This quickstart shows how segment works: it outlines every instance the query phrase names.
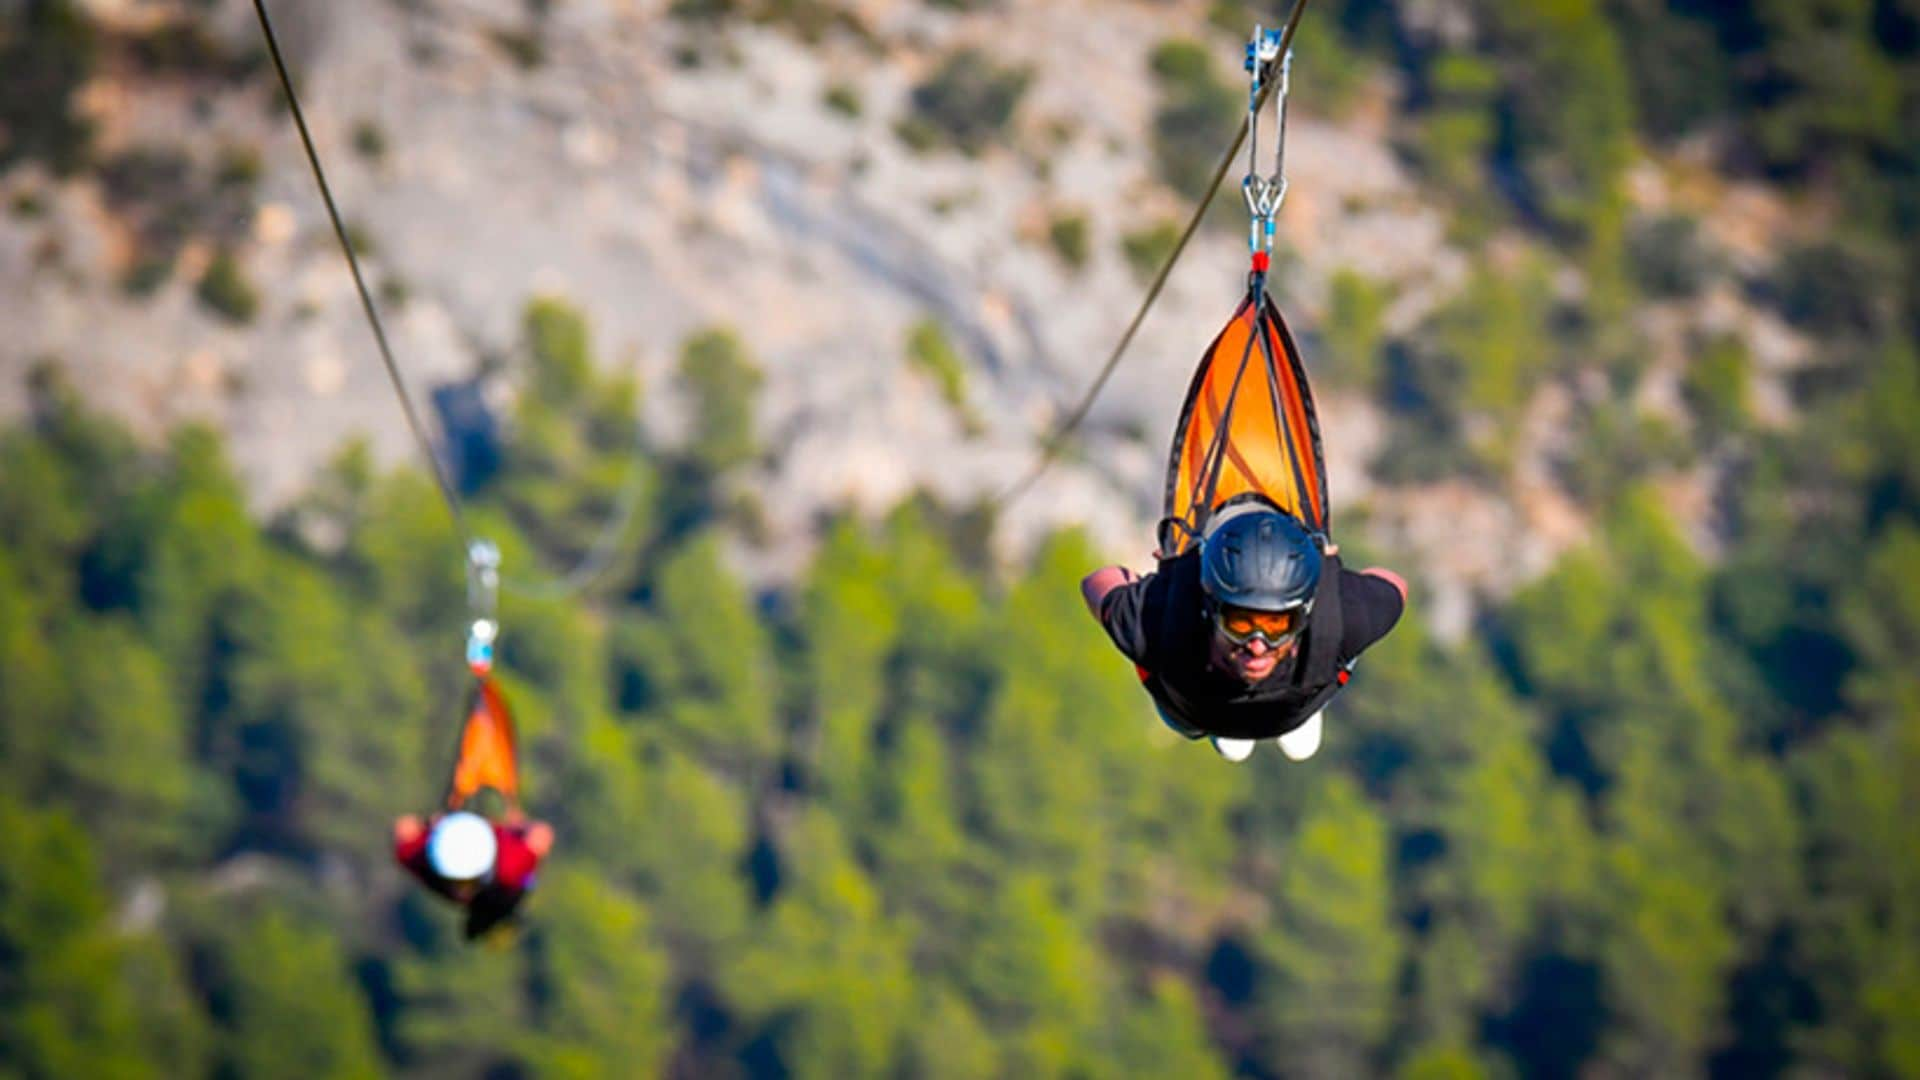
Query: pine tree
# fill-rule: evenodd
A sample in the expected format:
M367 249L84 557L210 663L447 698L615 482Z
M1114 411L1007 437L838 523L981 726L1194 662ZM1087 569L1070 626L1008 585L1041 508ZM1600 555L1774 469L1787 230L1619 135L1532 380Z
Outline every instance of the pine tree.
M1311 1077L1360 1075L1378 1070L1378 1054L1393 1018L1394 994L1404 950L1393 918L1387 830L1354 784L1335 774L1320 784L1306 817L1282 856L1273 925L1261 938L1260 951L1272 975L1261 1004L1271 1041L1265 1057L1275 1067Z
M304 926L283 910L267 910L251 917L220 941L221 982L216 993L224 1001L222 1057L227 1068L246 1076L300 1075L331 1078L378 1077L382 1071L370 1013L335 938L324 928Z

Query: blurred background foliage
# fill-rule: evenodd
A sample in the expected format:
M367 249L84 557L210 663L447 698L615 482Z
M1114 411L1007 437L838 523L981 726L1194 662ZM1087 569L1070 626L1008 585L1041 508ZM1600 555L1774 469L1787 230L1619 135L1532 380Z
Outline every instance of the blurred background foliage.
M1920 932L1912 808L1920 769L1920 684L1905 661L1920 640L1919 364L1896 348L1799 431L1756 445L1739 543L1717 567L1695 557L1649 489L1624 492L1595 540L1492 614L1483 636L1443 648L1412 620L1371 655L1322 761L1293 769L1229 768L1159 731L1130 677L1080 609L1074 583L1096 554L1063 535L1012 578L981 578L929 508L907 505L880 526L838 522L792 595L756 596L732 582L718 548L726 503L712 492L658 490L592 604L507 599L504 677L521 716L534 804L563 837L523 936L502 951L470 951L386 862L386 817L430 802L457 716L455 538L422 477L372 474L351 448L315 495L273 522L251 521L216 437L196 429L144 450L45 374L31 419L0 441L0 765L5 771L0 906L6 1064L23 1075L209 1071L246 1075L517 1070L591 1076L638 1066L706 1074L1246 1072L1257 1075L1778 1072L1796 1064L1862 1074L1911 1072ZM634 463L632 384L593 372L577 313L549 299L529 307L526 388L498 470L473 492L489 530L522 552L561 555L598 476L641 467L718 481L742 448L724 430ZM749 379L707 388L715 417L750 407ZM689 354L737 349L718 331L688 341Z
M759 365L730 327L691 336L676 373L697 436L669 445L639 423L642 387L595 364L587 321L560 297L530 302L509 372L520 394L497 439L461 455L463 485L513 567L570 565L631 498L638 507L586 602L509 596L502 677L519 713L533 806L561 836L521 935L477 951L389 865L387 820L435 799L460 704L458 543L426 477L379 471L352 445L294 507L256 521L216 433L191 427L148 446L87 407L51 365L34 378L30 416L0 434L0 1074L27 1076L603 1075L1920 1076L1920 384L1920 8L1908 0L1475 0L1470 47L1408 39L1387 0L1320 0L1313 19L1342 70L1394 69L1411 87L1399 148L1467 240L1492 237L1460 293L1407 335L1385 330L1391 291L1355 273L1333 280L1322 342L1326 383L1371 396L1391 419L1380 479L1505 484L1524 410L1542 385L1587 381L1554 475L1599 524L1592 538L1448 645L1413 617L1367 658L1313 765L1228 767L1165 734L1073 587L1099 555L1067 533L1011 571L982 556L979 515L914 499L879 523L834 519L794 587L761 595L730 575L727 553L754 517L735 480L763 454L752 425ZM259 60L177 32L119 41L60 0L29 0L0 22L0 169L27 160L166 195L137 239L150 265L169 267L183 235L231 228L258 167L98 157L70 96L102 58L249 78ZM1710 134L1723 171L1831 199L1833 227L1756 275L1716 261L1688 217L1634 215L1622 187L1635 147L1672 148ZM1635 407L1642 343L1625 314L1730 281L1818 342L1794 425L1755 424L1749 350L1735 337L1695 342L1677 431ZM1239 94L1209 47L1171 40L1152 52L1154 158L1167 185L1191 195L1233 125ZM1016 116L1029 73L959 52L913 89L899 135L925 151L982 152ZM1656 482L1664 469L1708 459L1729 463L1713 557L1682 535ZM838 26L834 4L678 2L675 17ZM903 353L964 414L965 375L939 323L914 327ZM202 303L241 323L257 291L223 253L199 282ZM1174 226L1150 221L1113 253L1150 272ZM1070 265L1090 257L1069 216L1048 237ZM1214 19L1240 30L1267 6L1220 0ZM1355 84L1332 79L1312 110L1351 108Z

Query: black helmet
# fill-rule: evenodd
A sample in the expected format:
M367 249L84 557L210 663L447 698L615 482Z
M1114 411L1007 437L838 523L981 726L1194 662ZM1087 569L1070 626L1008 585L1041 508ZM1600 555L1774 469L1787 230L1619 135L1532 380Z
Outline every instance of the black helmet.
M1230 505L1211 518L1202 536L1201 584L1213 602L1259 611L1282 611L1311 606L1322 574L1323 557L1319 543L1296 518L1259 501Z

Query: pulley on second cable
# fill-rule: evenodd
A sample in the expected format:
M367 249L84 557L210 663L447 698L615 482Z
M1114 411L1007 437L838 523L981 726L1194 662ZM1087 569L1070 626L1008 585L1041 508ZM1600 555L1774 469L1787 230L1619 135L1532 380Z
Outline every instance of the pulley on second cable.
M497 607L498 600L500 555L497 546L487 540L477 540L468 546L467 576L470 619L466 658L468 666L476 677L485 678L493 670L494 644L498 634Z

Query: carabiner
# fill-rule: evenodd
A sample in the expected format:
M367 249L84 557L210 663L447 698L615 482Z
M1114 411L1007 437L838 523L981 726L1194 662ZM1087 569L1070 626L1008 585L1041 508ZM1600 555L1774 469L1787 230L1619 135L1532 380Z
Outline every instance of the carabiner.
M475 676L484 676L490 673L494 660L494 643L498 635L497 607L500 555L498 548L491 541L477 540L470 545L468 553L468 582L470 625L466 651L466 663Z
M1276 230L1275 219L1287 194L1288 184L1284 171L1286 124L1292 53L1290 47L1282 54L1283 32L1256 27L1245 51L1245 68L1250 76L1249 105L1249 168L1242 184L1243 197L1250 216L1249 245L1255 277L1265 274L1270 264ZM1259 113L1267 78L1277 61L1278 67L1277 135L1273 173L1267 176L1259 175Z

